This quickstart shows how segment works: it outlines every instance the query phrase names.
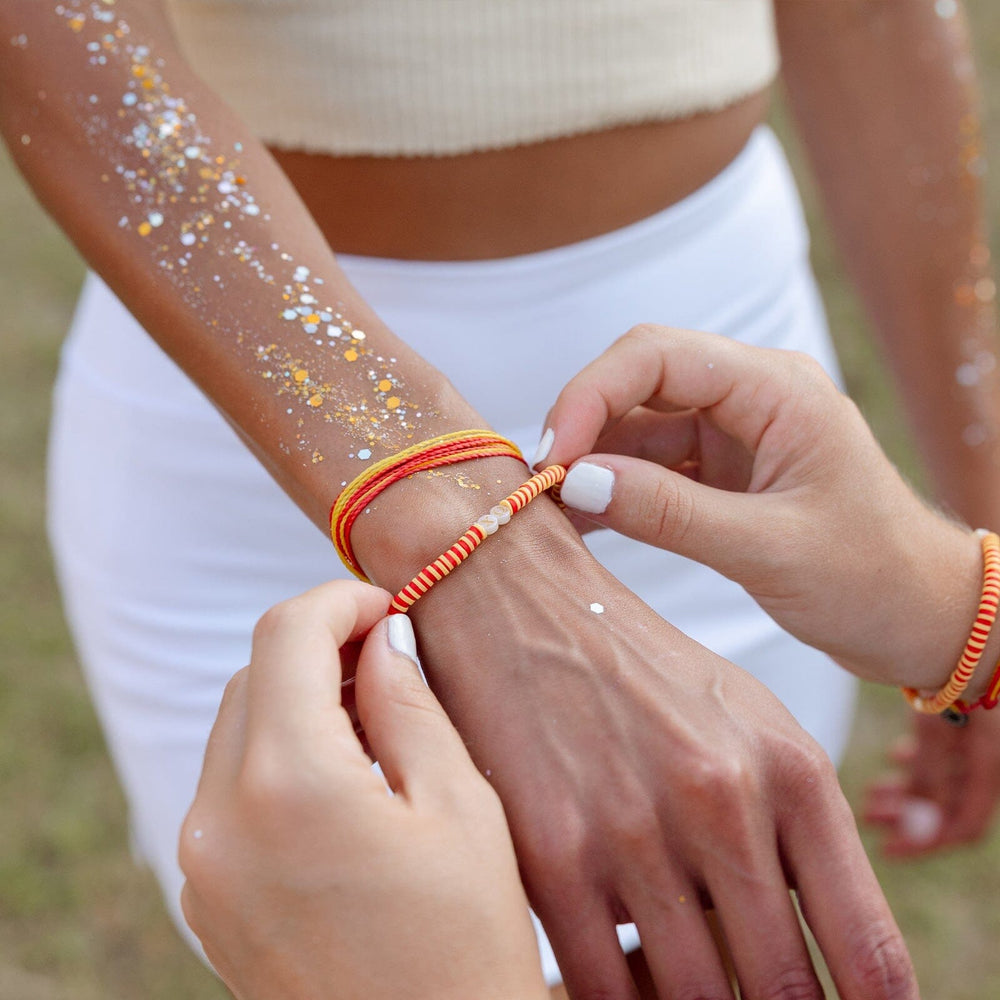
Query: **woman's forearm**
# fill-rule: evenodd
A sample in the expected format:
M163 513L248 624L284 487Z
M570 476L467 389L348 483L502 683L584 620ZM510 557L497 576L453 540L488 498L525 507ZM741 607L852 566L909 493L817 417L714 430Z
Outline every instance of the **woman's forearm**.
M0 118L8 145L39 198L85 256L149 332L211 399L286 490L318 525L325 526L330 503L344 484L372 462L420 440L453 429L481 426L481 420L441 375L384 326L346 280L322 234L280 169L233 112L193 74L178 50L161 4L144 2L45 2L14 0L0 14L2 36L14 39L0 66ZM407 527L407 536L421 552L421 530L433 530L435 511L457 507L441 532L463 522L471 503L453 476L420 483L429 500ZM516 461L498 460L476 467L502 497L524 473ZM358 531L359 552L364 556L365 530Z
M974 523L995 524L1000 516L1000 372L997 368L995 290L984 233L982 177L984 164L974 71L963 13L958 3L861 3L806 4L790 0L776 0L787 93L820 185L832 229L889 357L938 498Z

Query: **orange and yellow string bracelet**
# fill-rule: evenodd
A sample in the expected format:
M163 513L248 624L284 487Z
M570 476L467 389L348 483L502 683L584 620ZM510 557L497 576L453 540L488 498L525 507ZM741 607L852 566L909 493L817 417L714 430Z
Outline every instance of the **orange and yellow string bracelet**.
M330 529L335 548L346 566L360 579L370 583L355 555L350 541L351 529L362 512L389 486L416 473L459 462L488 457L510 457L524 461L515 443L488 430L468 430L448 433L422 442L371 465L344 488L331 508ZM456 543L434 561L423 568L393 599L389 613L404 613L437 582L456 568L488 537L509 521L511 517L543 492L557 486L565 478L566 468L554 465L533 476L517 490L475 521Z
M489 430L467 430L444 434L414 445L369 466L341 491L331 509L330 516L331 537L340 558L351 572L361 580L369 582L354 553L350 541L351 529L362 512L389 486L418 472L479 458L496 457L511 457L523 461L522 453L513 442Z
M1000 598L1000 537L994 532L980 531L983 560L983 576L981 600L965 647L954 671L944 686L932 696L924 697L914 688L902 688L905 698L916 711L928 714L944 714L955 721L962 722L970 707L959 700L967 687L980 661L991 630L996 620ZM1000 671L997 671L984 697L975 704L982 703L984 707L993 707L1000 696ZM992 704L987 703L992 696Z

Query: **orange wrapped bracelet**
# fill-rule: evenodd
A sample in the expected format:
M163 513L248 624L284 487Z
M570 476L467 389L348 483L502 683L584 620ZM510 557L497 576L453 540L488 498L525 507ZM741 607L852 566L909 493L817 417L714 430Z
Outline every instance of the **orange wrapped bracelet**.
M414 603L442 579L468 558L488 537L509 521L511 517L543 492L557 486L565 478L566 470L564 466L552 465L533 476L522 486L474 522L461 538L435 561L427 565L393 597L388 614L407 613Z
M478 458L495 457L511 457L523 461L522 453L513 442L491 431L478 429L447 433L420 443L369 466L341 491L330 512L331 537L342 562L360 579L369 582L354 553L350 541L351 528L363 510L392 484L417 472Z
M983 576L981 600L965 647L954 671L945 685L932 696L924 697L914 688L902 688L905 698L916 711L928 714L944 714L952 721L963 723L969 708L958 700L967 687L979 663L992 628L996 620L1000 596L1000 538L994 532L980 531L983 559ZM1000 680L995 676L988 693L996 686L1000 686Z

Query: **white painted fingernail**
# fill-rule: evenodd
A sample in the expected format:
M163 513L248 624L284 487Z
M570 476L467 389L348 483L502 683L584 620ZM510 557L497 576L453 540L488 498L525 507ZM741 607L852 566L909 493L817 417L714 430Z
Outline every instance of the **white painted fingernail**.
M408 617L403 614L396 614L388 617L387 632L387 637L389 645L394 651L407 657L419 666L415 636L412 625Z
M933 842L939 834L943 823L943 815L939 806L933 801L918 798L907 800L903 806L900 816L901 833L912 843L922 845Z
M601 513L605 512L612 498L614 485L614 472L610 469L582 462L575 465L568 473L562 485L560 496L563 503L572 508L587 513Z
M536 467L545 460L551 450L555 437L554 432L550 427L545 431L538 445L531 464L532 468Z

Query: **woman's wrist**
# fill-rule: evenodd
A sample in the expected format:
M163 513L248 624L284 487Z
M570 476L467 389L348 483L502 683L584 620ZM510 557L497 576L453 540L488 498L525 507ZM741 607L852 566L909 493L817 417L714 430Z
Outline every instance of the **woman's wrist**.
M897 683L929 693L939 690L948 682L968 641L981 599L983 582L983 558L980 538L974 533L949 522L943 525L936 541L925 536L926 549L922 554L929 558L928 578L933 582L926 614L913 616L913 633L900 647L902 654L897 661ZM991 631L977 667L963 697L964 701L974 701L985 691L1000 658L1000 628L994 627ZM940 522L944 521L939 515L933 515Z
M451 546L479 518L530 478L531 473L522 462L509 458L489 458L475 460L416 474L389 487L365 511L353 525L352 542L355 553L371 580L394 593L411 579L413 575ZM492 549L508 545L525 533L529 522L539 525L539 531L570 528L564 517L547 497L541 496L484 544ZM470 559L481 560L484 554L478 551ZM546 507L547 515L539 514Z

